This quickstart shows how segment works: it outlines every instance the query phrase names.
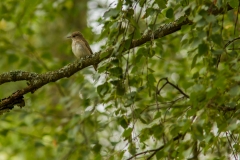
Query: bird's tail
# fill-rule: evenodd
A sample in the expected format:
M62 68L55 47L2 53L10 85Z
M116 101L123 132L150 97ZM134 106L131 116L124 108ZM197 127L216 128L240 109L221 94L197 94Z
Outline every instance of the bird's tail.
M98 65L96 64L94 65L93 66L95 70L96 72L97 70Z

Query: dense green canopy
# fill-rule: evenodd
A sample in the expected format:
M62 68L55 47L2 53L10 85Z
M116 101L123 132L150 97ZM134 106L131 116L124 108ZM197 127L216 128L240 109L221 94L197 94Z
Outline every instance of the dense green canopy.
M29 159L61 159L65 160L86 159L224 159L239 159L240 151L239 139L240 129L240 76L239 51L240 47L239 26L239 0L144 0L134 1L130 0L114 1L110 3L99 1L58 0L54 1L44 0L5 0L0 2L0 111L1 115L0 140L0 159L24 160ZM76 59L71 50L71 41L66 39L67 35L77 30L82 32L95 53L94 55L83 59ZM98 72L94 71L92 64L98 64Z

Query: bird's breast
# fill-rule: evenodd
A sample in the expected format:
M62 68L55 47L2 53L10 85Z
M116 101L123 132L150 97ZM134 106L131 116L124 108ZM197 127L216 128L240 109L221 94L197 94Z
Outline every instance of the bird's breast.
M76 42L76 41L72 43L72 50L74 54L77 58L82 58L88 55L90 55L90 53L86 46L83 44L79 42Z

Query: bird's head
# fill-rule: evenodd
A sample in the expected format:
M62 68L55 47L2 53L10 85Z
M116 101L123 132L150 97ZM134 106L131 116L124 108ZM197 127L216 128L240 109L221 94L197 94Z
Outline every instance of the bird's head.
M84 36L78 31L73 32L70 36L66 37L69 38L73 40L76 39L80 38L80 39Z

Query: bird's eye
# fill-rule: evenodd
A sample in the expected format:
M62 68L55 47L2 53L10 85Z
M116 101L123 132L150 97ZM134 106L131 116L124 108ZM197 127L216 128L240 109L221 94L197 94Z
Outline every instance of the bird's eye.
M74 34L73 37L76 37Z

